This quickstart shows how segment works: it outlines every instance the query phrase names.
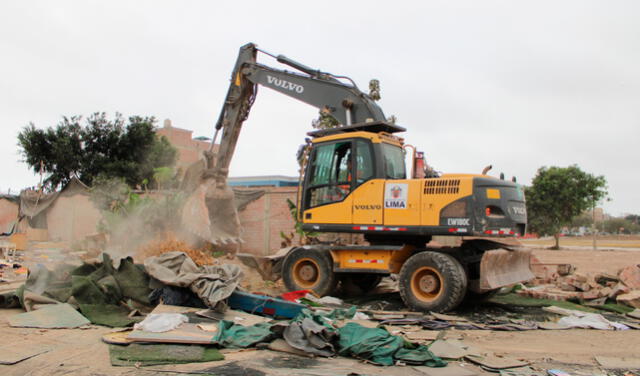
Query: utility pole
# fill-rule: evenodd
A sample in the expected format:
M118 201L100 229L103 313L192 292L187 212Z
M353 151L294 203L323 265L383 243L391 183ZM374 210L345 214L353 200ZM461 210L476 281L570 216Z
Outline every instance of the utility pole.
M595 201L594 201L592 209L592 226L593 246L593 250L597 250L597 242L596 244L597 233L595 221Z

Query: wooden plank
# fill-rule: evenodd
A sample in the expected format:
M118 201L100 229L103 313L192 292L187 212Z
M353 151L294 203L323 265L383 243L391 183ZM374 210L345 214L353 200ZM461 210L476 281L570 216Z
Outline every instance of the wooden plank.
M217 312L213 310L208 309L206 310L200 310L196 312L196 315L218 321L224 320L226 321L230 321L243 326L250 326L254 325L258 323L267 322L273 320L269 317L266 317L255 315L242 311L235 310L229 309L223 313Z
M203 330L198 327L198 324L190 323L185 323L173 330L159 333L136 330L132 331L127 337L127 339L137 342L166 343L197 344L209 344L213 343L214 332L208 332Z
M157 305L151 313L155 314L162 313L185 313L196 312L202 310L202 308L188 307L184 306L166 305L161 303Z

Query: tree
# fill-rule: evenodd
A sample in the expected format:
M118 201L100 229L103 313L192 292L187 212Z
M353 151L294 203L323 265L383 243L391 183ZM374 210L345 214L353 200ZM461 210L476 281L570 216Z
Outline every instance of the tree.
M637 233L640 229L640 225L630 220L626 218L611 218L605 221L603 226L605 231L611 234L626 234Z
M581 227L590 227L594 224L593 223L592 213L588 212L584 212L572 219L570 226L573 229L577 229Z
M559 234L562 227L570 225L573 219L587 210L592 208L607 195L607 186L605 176L597 176L584 172L576 164L568 167L541 167L534 178L531 186L526 188L527 207L529 227L531 231L543 235L553 235L555 239L554 249L559 249Z
M635 224L640 224L640 215L630 214L626 216L625 215L625 220L626 219L631 222Z
M161 167L170 167L174 165L177 157L177 152L164 137L160 137L155 134L155 119L151 117L132 116L127 119L118 113L113 120L108 119L105 113L94 113L83 122L82 116L63 117L56 126L38 130L32 122L18 134L18 145L23 159L36 174L42 169L46 176L43 182L45 189L51 191L68 182L74 174L90 186L99 175L105 178L123 178L130 187L142 185L144 181L153 181L154 169Z

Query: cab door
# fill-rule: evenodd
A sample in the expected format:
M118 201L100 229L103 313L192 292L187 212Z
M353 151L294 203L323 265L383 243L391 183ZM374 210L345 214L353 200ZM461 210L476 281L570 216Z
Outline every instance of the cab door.
M355 151L355 160L353 164L354 167L352 172L354 188L353 193L353 224L372 225L381 225L383 222L383 209L382 202L384 187L384 179L375 179L375 162L372 143L368 140L364 139L354 139Z
M353 156L353 145L352 140L338 140L314 145L307 168L302 202L303 214L303 223L332 224L352 224L352 198L350 194L353 186L351 169Z

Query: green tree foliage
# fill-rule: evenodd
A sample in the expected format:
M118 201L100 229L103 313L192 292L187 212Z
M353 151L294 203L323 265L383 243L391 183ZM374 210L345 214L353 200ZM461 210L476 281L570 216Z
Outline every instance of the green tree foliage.
M625 234L638 233L640 230L640 225L626 218L612 218L604 221L604 231L613 234Z
M576 164L568 167L543 167L539 169L530 186L526 188L528 220L530 231L543 235L553 235L556 240L555 249L559 248L559 234L562 227L570 225L573 219L593 207L607 195L607 186L605 176L597 176L584 172Z
M158 189L166 189L170 188L173 183L176 183L176 174L173 168L169 167L158 167L153 170L154 172L153 177L155 182Z
M294 231L295 229L295 235L293 231L288 235L281 231L280 235L283 240L282 246L285 247L292 245L294 239L296 233L299 238L299 244L305 245L306 244L310 244L318 240L315 238L320 234L313 232L305 231L302 227L302 222L299 221L297 208L295 203L289 199L287 199L287 204L292 218L295 222Z
M169 167L175 164L177 152L164 137L156 136L154 127L155 119L151 117L132 116L126 119L118 113L114 119L108 119L105 113L95 113L84 120L81 116L64 117L56 126L38 130L32 122L18 134L18 145L24 160L34 172L39 173L41 166L47 178L43 182L46 190L54 190L58 187L67 183L74 174L88 185L92 185L95 179L100 176L107 178L122 178L129 186L134 187L146 181L153 181L154 169L160 167Z
M590 211L586 211L588 212L584 212L578 216L577 216L571 221L570 228L575 229L582 227L588 227L588 228L592 227L593 222L592 215Z
M639 224L640 226L640 215L630 214L626 216L625 215L625 219L635 224Z

